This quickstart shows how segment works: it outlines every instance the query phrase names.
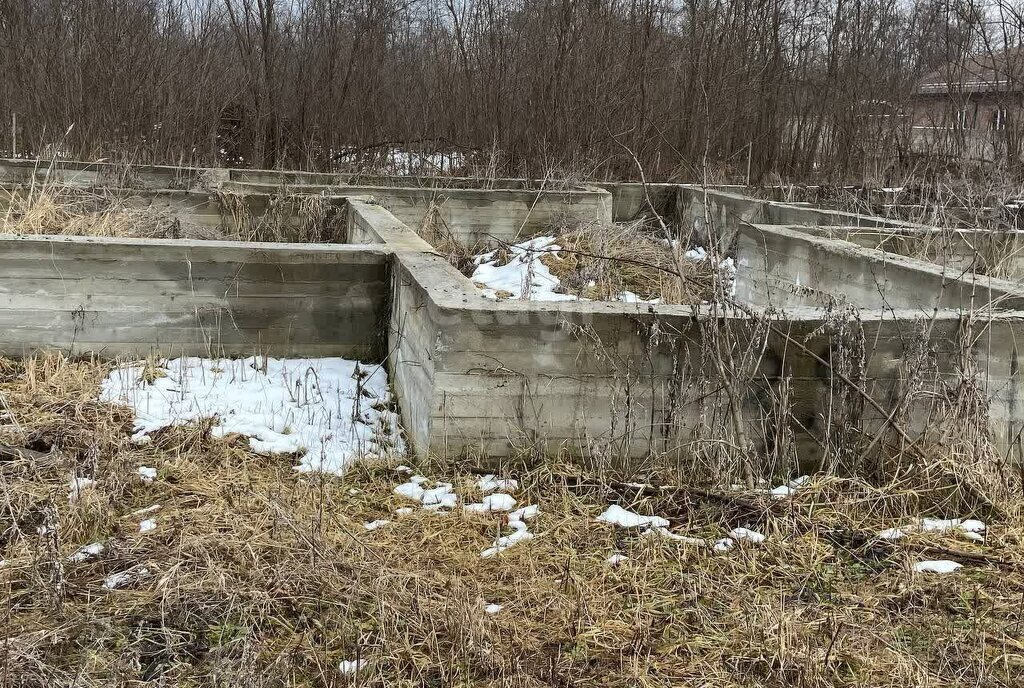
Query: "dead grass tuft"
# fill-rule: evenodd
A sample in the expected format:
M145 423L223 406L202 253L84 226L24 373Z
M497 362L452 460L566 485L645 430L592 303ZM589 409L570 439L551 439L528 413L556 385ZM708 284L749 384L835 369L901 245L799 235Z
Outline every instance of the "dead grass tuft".
M607 225L590 223L564 225L557 230L557 242L565 252L543 256L542 260L561 281L567 292L597 300L608 300L627 290L646 300L661 299L663 303L678 304L700 303L714 298L716 272L708 261L697 262L673 258L672 251L686 251L678 246L670 247L664 239L655 236L643 221ZM685 271L682 276L677 275L677 265Z
M158 238L213 238L210 230L181 220L172 213L154 208L135 204L128 193L106 190L92 190L51 184L15 192L8 192L8 204L2 218L0 233L28 235L65 235Z

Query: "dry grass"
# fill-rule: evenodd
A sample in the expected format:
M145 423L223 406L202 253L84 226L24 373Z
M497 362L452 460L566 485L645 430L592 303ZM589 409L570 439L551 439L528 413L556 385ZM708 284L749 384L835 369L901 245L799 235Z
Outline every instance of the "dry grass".
M672 256L674 251L686 251L678 247L672 248L662 238L654 236L651 230L643 221L611 224L579 223L564 225L557 230L558 244L565 250L557 257L551 255L541 258L552 272L558 277L568 292L596 300L607 300L627 290L647 300L656 298L670 304L700 303L714 298L717 272L709 261L695 262ZM678 276L677 266L682 266L683 274Z
M658 299L667 304L690 304L708 301L715 297L716 281L721 276L710 261L690 261L681 257L686 248L671 247L643 221L611 224L564 222L550 230L561 250L540 255L540 260L560 282L563 292L593 300L614 300L626 290L645 300ZM433 206L417 233L463 274L470 278L476 266L475 257L489 251L494 247L465 245L445 224ZM507 263L512 257L506 245L498 245L493 259L500 265Z
M346 229L343 209L318 196L270 195L264 203L261 196L254 213L254 200L244 195L227 192L216 192L221 214L219 225L202 224L186 212L158 207L126 188L111 189L105 188L88 189L49 183L5 192L6 208L0 217L0 234L105 236L112 237L188 239L223 239L247 241L282 241L316 243L344 243Z
M0 233L28 235L72 235L150 238L215 238L210 230L182 220L173 213L151 207L132 204L130 194L108 190L92 190L51 184L16 192L9 192L7 207L3 214Z
M0 443L39 452L1 462L0 584L6 593L0 673L8 686L164 685L595 686L763 685L808 686L1014 685L1024 666L1024 530L1019 509L1006 506L1007 521L990 525L984 546L959 540L952 534L918 535L890 544L870 535L902 523L921 506L918 494L895 484L884 489L822 476L790 501L772 501L752 493L710 499L693 490L665 490L650 496L615 482L574 484L571 465L552 465L519 473L521 503L539 503L543 513L530 526L537 537L492 559L479 558L500 527L500 517L415 512L399 519L392 514L405 503L391 491L402 479L387 462L358 463L342 478L296 474L290 457L254 456L243 438L211 439L208 424L162 431L149 446L130 444L131 415L94 399L107 365L44 354L21 362L0 359ZM764 546L738 547L725 555L614 529L593 520L612 500L643 513L671 517L673 531L712 538L735 526L752 526L769 536ZM417 466L424 475L453 482L465 498L476 499L471 475L456 463L438 461ZM966 567L948 576L915 574L908 564L921 558L945 558L949 548ZM117 591L101 587L106 575L145 568L150 574ZM71 473L98 481L73 504L67 500ZM81 563L66 557L97 540L107 544L102 555ZM367 668L349 677L337 673L340 660L366 659ZM144 483L136 471L141 464L158 468L157 481ZM144 517L156 518L157 529L140 535L137 523ZM382 517L394 522L369 533L361 523ZM613 569L604 560L616 550L630 558ZM496 616L482 614L485 601L505 605ZM161 508L145 516L132 513L156 504ZM662 475L622 476L657 482Z
M291 194L282 189L279 193L269 195L265 200L260 196L258 204L251 195L219 190L216 194L221 215L221 226L226 238L242 241L316 243L346 243L346 215L342 206L336 205L323 196Z

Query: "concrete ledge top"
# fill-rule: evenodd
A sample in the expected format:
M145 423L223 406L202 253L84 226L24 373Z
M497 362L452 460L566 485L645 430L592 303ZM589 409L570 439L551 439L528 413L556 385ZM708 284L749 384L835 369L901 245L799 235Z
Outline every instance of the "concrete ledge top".
M158 246L183 249L243 249L249 251L285 252L328 254L332 253L349 255L362 254L385 257L393 253L393 248L385 244L355 244L260 242L219 240L146 238L68 235L38 235L4 234L0 233L0 244L52 244L56 243L81 244L116 247L121 246L152 247Z
M818 246L825 250L869 263L895 265L911 270L928 273L936 277L970 283L1007 292L1017 297L1024 298L1024 285L1014 282L976 273L946 268L935 263L874 248L867 248L840 238L822 236L804 231L801 227L744 223L760 232L782 236Z
M310 184L274 183L239 181L230 181L222 183L221 188L227 191L239 191L271 194L279 190L294 194L321 194L329 196L364 195L378 193L386 193L396 195L432 195L441 194L457 197L489 200L495 197L531 199L540 195L547 197L610 197L610 192L604 189L595 187L584 187L569 189L491 189L431 186L414 186L398 185L394 186L361 184Z
M820 225L816 227L801 227L801 231L810 231L818 234L832 231L853 234L873 234L914 237L920 235L933 235L937 236L950 235L1016 236L1024 235L1024 229L993 230L977 228L948 228L923 225L904 227L871 227L844 225Z

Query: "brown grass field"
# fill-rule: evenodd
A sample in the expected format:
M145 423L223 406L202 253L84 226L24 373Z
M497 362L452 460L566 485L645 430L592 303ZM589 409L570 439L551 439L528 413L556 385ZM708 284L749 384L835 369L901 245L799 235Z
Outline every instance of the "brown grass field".
M656 485L674 480L656 470L633 476L590 473L568 463L512 464L501 474L519 479L518 504L539 504L541 514L529 523L535 537L488 559L480 557L502 528L505 516L419 509L399 517L395 509L412 505L392 490L407 477L395 469L404 458L356 462L342 477L296 473L290 456L257 456L243 437L210 438L210 422L160 431L149 446L130 443L131 412L95 399L109 364L42 354L22 361L0 359L0 584L6 603L0 611L0 678L9 686L684 686L1015 686L1024 674L1024 527L1019 500L1001 504L1002 519L989 522L981 543L951 532L914 534L894 542L877 538L879 531L906 523L927 502L919 492L897 484L879 486L819 474L789 500L729 489L634 487L621 479ZM739 544L727 552L615 527L594 519L611 504L670 519L670 532L712 541L740 525L767 535L763 544ZM479 501L474 466L440 459L413 465L425 478L452 482L465 501ZM915 561L952 558L964 566L950 575L914 572ZM69 499L71 474L96 480L74 500ZM91 543L103 543L103 552L76 561L68 558ZM157 479L145 483L137 471L143 465L157 468ZM378 518L392 521L371 532L362 525ZM111 575L127 573L115 588L103 587ZM154 519L155 529L139 533L143 519ZM354 672L338 671L345 661L360 663ZM616 552L627 558L613 566L606 560ZM483 612L486 604L503 605L495 615Z

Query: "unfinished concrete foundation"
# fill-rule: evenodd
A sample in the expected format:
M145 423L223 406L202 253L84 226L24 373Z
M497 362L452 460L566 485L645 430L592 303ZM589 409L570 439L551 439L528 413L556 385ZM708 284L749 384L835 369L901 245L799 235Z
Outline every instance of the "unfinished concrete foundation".
M280 199L316 197L339 212L344 243L245 242L7 235L0 239L0 353L18 356L48 347L102 355L342 355L386 364L398 397L409 446L417 455L466 455L486 459L566 453L604 462L664 455L685 463L697 439L717 436L738 404L755 451L769 455L785 442L803 464L820 460L837 429L871 435L887 430L898 416L919 436L937 430L933 401L969 383L981 391L998 451L1018 461L1024 418L1017 341L1024 338L1024 295L1015 234L977 236L852 214L748 198L738 193L683 185L555 185L525 180L361 178L272 171L216 170L8 161L0 164L0 178L10 199L44 183L130 185L132 197L213 228L240 206L254 219L281 208ZM492 301L416 233L428 217L439 218L454 237L486 247L536 233L565 216L598 224L657 213L737 264L735 296L726 302L683 305L586 301ZM284 226L300 226L301 217L288 215ZM967 250L983 240L990 251Z

